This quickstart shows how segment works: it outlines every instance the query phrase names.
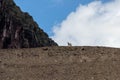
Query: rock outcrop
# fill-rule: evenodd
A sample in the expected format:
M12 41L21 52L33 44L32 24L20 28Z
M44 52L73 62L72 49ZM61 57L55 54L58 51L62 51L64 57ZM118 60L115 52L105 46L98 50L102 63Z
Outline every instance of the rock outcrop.
M26 12L22 12L18 6L17 7L13 0L0 0L0 48L33 48L37 47L52 46L57 46L57 42L56 44L52 39L51 40L48 36L43 30L39 28L37 23L33 20L32 16L31 16Z

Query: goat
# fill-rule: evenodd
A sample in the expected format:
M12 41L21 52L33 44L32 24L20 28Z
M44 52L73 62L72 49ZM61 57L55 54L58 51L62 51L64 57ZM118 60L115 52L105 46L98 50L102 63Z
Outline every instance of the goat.
M72 46L72 44L68 42L68 46Z

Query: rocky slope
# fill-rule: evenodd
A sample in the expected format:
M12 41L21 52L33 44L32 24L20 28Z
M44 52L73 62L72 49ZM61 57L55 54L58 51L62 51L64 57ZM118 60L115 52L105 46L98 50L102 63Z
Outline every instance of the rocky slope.
M48 36L43 30L38 27L37 23L33 20L32 16L31 16L26 12L22 12L18 6L17 7L13 0L0 0L0 48L28 48L35 47L52 46L57 46L57 42L56 44L52 39L51 40Z
M97 47L42 47L44 48L24 49L10 49L0 50L0 80L120 80L120 49L111 48Z

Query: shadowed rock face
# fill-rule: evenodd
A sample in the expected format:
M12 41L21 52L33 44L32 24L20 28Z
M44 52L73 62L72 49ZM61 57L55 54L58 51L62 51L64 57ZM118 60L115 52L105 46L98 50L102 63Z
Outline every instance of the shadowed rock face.
M49 46L57 46L57 42L56 44L52 39L51 40L48 36L43 30L38 27L38 25L28 13L24 12L23 13L17 5L16 7L16 4L12 1L14 0L0 0L0 48L30 48Z

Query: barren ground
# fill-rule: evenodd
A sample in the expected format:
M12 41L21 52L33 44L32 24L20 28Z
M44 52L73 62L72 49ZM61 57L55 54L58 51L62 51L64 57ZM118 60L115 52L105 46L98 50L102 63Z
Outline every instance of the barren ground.
M0 50L0 80L120 80L120 49L111 48L99 47L42 47L44 48L18 49L8 49Z

